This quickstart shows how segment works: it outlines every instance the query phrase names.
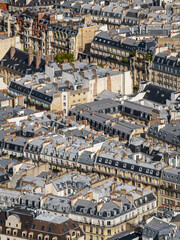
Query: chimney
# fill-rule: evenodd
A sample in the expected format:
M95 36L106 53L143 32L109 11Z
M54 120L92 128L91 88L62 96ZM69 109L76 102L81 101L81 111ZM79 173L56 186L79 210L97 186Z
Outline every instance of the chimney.
M29 47L28 52L28 65L30 66L32 63L34 56L33 57L33 52L32 47Z
M123 208L123 205L121 199L114 198L112 199L113 203L117 204L120 208Z
M36 70L38 68L41 62L41 57L42 53L41 50L39 50L37 51L36 62Z
M42 19L45 14L45 12L38 12L38 22Z
M13 46L11 46L10 51L10 59L12 59L15 53L15 47Z
M97 212L99 212L101 210L103 203L104 202L99 202L97 205Z

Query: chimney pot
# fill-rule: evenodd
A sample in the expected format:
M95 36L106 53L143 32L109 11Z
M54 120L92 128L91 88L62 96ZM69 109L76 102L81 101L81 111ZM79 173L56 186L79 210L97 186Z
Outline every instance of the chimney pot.
M13 46L11 46L10 51L10 59L12 59L15 53L15 47Z
M30 66L32 63L34 56L33 57L33 52L32 47L29 47L28 52L28 65Z
M38 50L36 58L36 70L39 66L41 61L42 51L40 50Z

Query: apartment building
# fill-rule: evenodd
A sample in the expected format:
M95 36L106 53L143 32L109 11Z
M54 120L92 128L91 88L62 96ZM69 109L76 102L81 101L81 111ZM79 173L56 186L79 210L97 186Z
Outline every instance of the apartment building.
M121 72L116 70L106 69L101 68L96 66L91 68L91 65L78 62L75 62L71 64L63 64L59 67L54 63L46 63L45 69L45 73L39 73L31 75L26 75L25 77L19 78L17 77L13 79L9 85L9 94L14 97L20 96L24 95L24 102L28 105L35 105L37 109L43 109L54 111L63 111L66 115L70 108L79 104L83 104L88 102L93 101L96 96L105 90L112 91L118 94L132 94L132 80L129 72Z
M140 223L145 215L154 211L157 207L156 203L156 199L153 194L150 190L142 189L133 187L129 185L122 185L118 186L114 186L109 200L102 199L100 202L92 201L90 195L89 195L88 199L80 199L77 197L73 198L71 202L72 206L71 217L73 220L77 219L80 226L83 230L86 236L86 240L94 240L96 239L105 240L109 238L118 233L129 230L128 225L130 223Z
M109 29L113 29L119 27L122 21L123 9L119 4L111 4L111 3L107 6L103 6L99 4L86 4L83 6L82 7L81 11L85 14L91 14L91 21L96 23L99 24L107 24L109 28Z
M125 183L130 181L132 185L140 187L144 187L145 186L150 185L153 190L157 192L160 182L161 171L166 165L161 161L157 163L154 163L150 158L146 157L145 160L140 155L136 154L136 159L131 158L120 150L118 154L112 153L108 154L104 153L100 153L97 158L96 160L95 167L96 171L101 175L105 175L112 176L112 175L117 179L121 180L122 178Z
M123 36L117 31L111 32L101 32L95 36L92 42L91 47L91 61L94 62L110 66L113 68L117 68L123 71L131 70L132 77L134 86L141 81L148 80L150 77L150 70L152 63L152 56L156 45L155 41L150 39L146 39L139 41L139 42L131 38L127 38Z
M176 91L179 91L180 89L180 84L179 86L180 78L180 74L179 63L180 65L179 59L179 55L177 54L173 54L165 52L161 52L163 53L158 53L155 57L153 61L152 68L152 78L148 80L150 80L154 84L163 86L163 87L172 89Z
M47 43L47 55L53 54L60 53L64 52L71 53L74 55L75 59L77 59L79 51L80 52L87 52L90 48L91 41L92 41L98 28L96 24L87 25L81 22L73 22L73 26L71 22L64 22L56 24L51 24L48 28L46 39Z
M40 214L36 216L33 212L27 210L22 208L14 208L12 209L3 211L0 213L1 217L0 233L1 239L6 239L7 237L10 239L17 239L21 238L26 239L47 239L52 238L53 240L57 239L66 240L73 240L71 239L80 240L84 240L84 235L78 225L70 219L66 217L53 215L54 214Z
M160 202L159 205L164 207L168 207L171 206L171 208L175 210L180 208L180 173L179 168L170 168L170 167L166 169L162 172L162 174L160 186L159 195L158 197Z
M22 1L23 0L15 1L11 0L9 3L9 10L10 12L17 11L24 11L28 8L31 9L29 8L34 8L35 6L37 7L41 7L43 9L52 9L57 2L57 0L45 1L47 2L41 1L37 1L39 0L35 1L30 0Z
M39 72L44 72L45 68L45 59L43 59L41 55L41 51L40 50L36 56L35 56L31 47L29 48L28 52L25 52L12 46L11 47L3 57L0 62L0 73L3 78L5 83L9 84L12 79L17 76L24 76L27 74L33 74Z
M144 108L137 104L133 104L132 102L124 101L114 101L110 99L103 99L105 100L100 100L96 102L92 102L85 105L85 104L77 106L69 111L69 115L75 115L77 120L86 120L88 124L96 130L103 130L111 135L115 135L119 136L119 139L130 139L133 135L137 135L142 133L142 131L146 131L147 126L144 124L152 119L152 114L151 110L145 107ZM138 119L140 124L133 124L136 123L132 120L127 122L127 116L131 118ZM121 118L117 119L118 116L121 116ZM139 113L137 110L138 107Z
M179 129L180 124L179 122L179 120L177 123L161 124L156 123L154 124L148 129L147 134L152 141L156 143L156 142L161 141L163 142L164 146L168 146L168 144L173 148L175 149L173 150L179 151L180 149Z

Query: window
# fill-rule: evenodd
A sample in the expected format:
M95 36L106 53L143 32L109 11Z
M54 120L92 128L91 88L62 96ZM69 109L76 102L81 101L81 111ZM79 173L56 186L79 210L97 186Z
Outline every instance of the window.
M111 236L111 230L110 229L107 231L109 236L110 234Z

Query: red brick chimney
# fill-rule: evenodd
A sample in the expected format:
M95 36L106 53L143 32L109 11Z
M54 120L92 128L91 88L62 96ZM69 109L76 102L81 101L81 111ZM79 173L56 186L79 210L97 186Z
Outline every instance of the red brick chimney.
M11 46L10 51L10 59L12 59L15 53L15 47L13 46Z
M50 23L55 23L56 22L55 18L55 14L50 14Z
M31 45L28 50L28 65L30 66L32 63L34 56L33 55L33 51Z
M45 14L45 12L38 12L38 23L40 21Z
M42 52L43 51L39 50L37 51L36 62L36 70L38 68L41 62Z

